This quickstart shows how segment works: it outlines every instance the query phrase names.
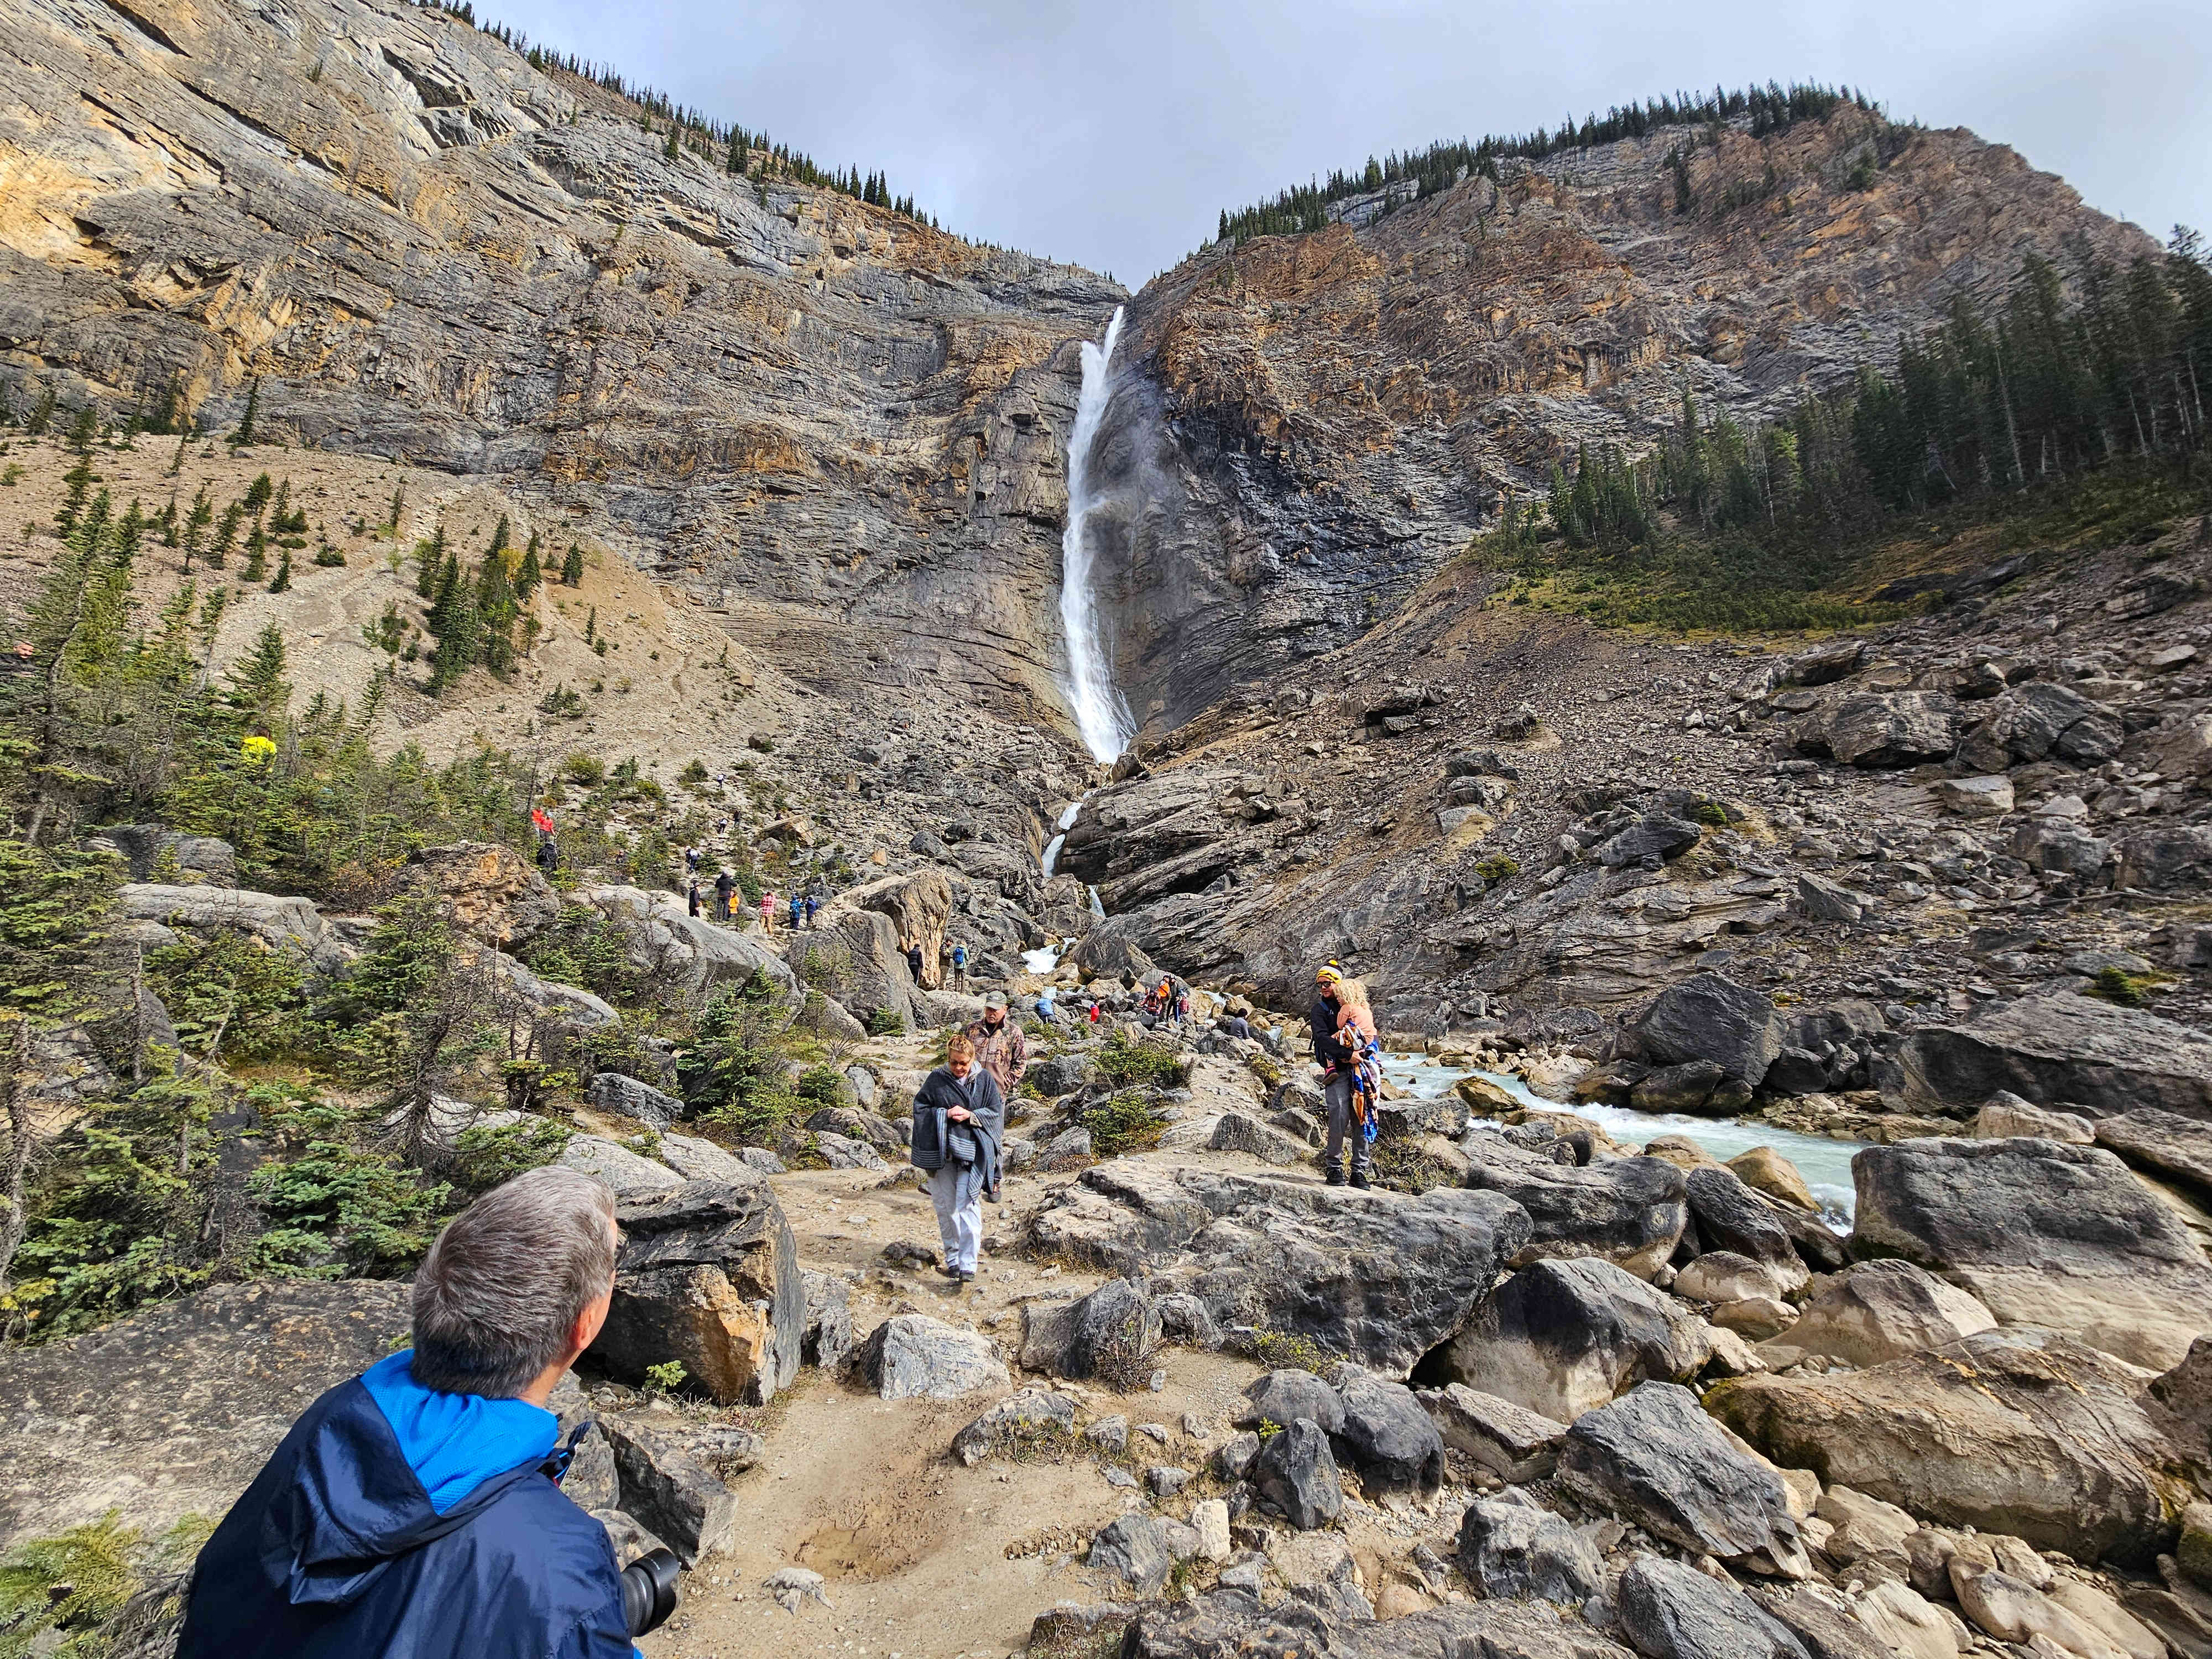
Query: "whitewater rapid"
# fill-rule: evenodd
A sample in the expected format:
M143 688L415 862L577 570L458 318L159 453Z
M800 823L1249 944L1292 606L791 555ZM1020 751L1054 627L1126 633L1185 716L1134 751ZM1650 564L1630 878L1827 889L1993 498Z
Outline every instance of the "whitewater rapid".
M1110 762L1121 756L1135 726L1127 702L1113 684L1110 656L1101 631L1094 563L1084 528L1092 504L1089 479L1091 454L1109 398L1109 368L1124 316L1118 307L1100 343L1085 341L1081 346L1082 384L1067 451L1068 512L1063 538L1063 574L1060 610L1066 644L1067 670L1062 687L1085 746L1098 761Z

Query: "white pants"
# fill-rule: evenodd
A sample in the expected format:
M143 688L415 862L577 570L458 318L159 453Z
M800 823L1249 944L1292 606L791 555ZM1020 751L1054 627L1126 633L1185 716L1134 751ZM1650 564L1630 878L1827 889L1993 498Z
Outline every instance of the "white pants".
M929 1176L928 1188L936 1211L946 1267L972 1273L975 1270L981 1237L982 1180L979 1166L947 1164Z

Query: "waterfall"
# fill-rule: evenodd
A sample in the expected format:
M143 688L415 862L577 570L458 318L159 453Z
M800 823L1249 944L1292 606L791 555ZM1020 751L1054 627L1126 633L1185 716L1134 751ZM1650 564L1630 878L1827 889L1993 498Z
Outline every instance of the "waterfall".
M1054 836L1046 847L1042 856L1041 866L1042 877L1048 880L1053 877L1057 857L1066 838L1064 834Z
M1109 366L1122 322L1122 310L1118 307L1100 343L1082 343L1082 383L1067 453L1068 510L1063 540L1063 574L1060 608L1067 652L1067 673L1063 687L1085 745L1098 761L1111 762L1121 755L1135 724L1126 702L1113 684L1111 665L1101 635L1093 562L1084 530L1091 503L1088 474L1091 451L1109 398Z

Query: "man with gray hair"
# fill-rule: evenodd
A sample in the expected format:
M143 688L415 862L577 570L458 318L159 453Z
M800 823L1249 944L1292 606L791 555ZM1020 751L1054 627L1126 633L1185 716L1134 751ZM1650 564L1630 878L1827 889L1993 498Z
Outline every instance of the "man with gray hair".
M441 1232L416 1274L412 1296L413 1345L324 1395L299 1420L198 1556L177 1659L336 1658L404 1654L413 1659L633 1659L620 1576L605 1529L561 1493L557 1419L546 1407L555 1386L598 1334L610 1307L618 1237L611 1192L574 1170L549 1166L519 1176L479 1199Z

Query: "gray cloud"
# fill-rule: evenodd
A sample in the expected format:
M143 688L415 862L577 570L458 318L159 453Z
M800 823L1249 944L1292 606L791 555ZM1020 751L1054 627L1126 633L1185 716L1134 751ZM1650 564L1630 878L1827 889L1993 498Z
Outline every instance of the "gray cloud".
M759 0L742 9L679 0L623 12L570 0L478 0L483 9L548 45L608 62L715 116L766 129L830 165L879 169L957 231L1111 271L1133 289L1212 235L1218 211L1389 149L1533 127L1675 88L1807 78L1863 86L1901 118L1971 128L2069 179L2092 204L2164 237L2176 221L2212 228L2212 6L2079 0L1712 0L1691 9L1636 0L1497 0L1485 8L1421 1L1127 0L1127 4Z

